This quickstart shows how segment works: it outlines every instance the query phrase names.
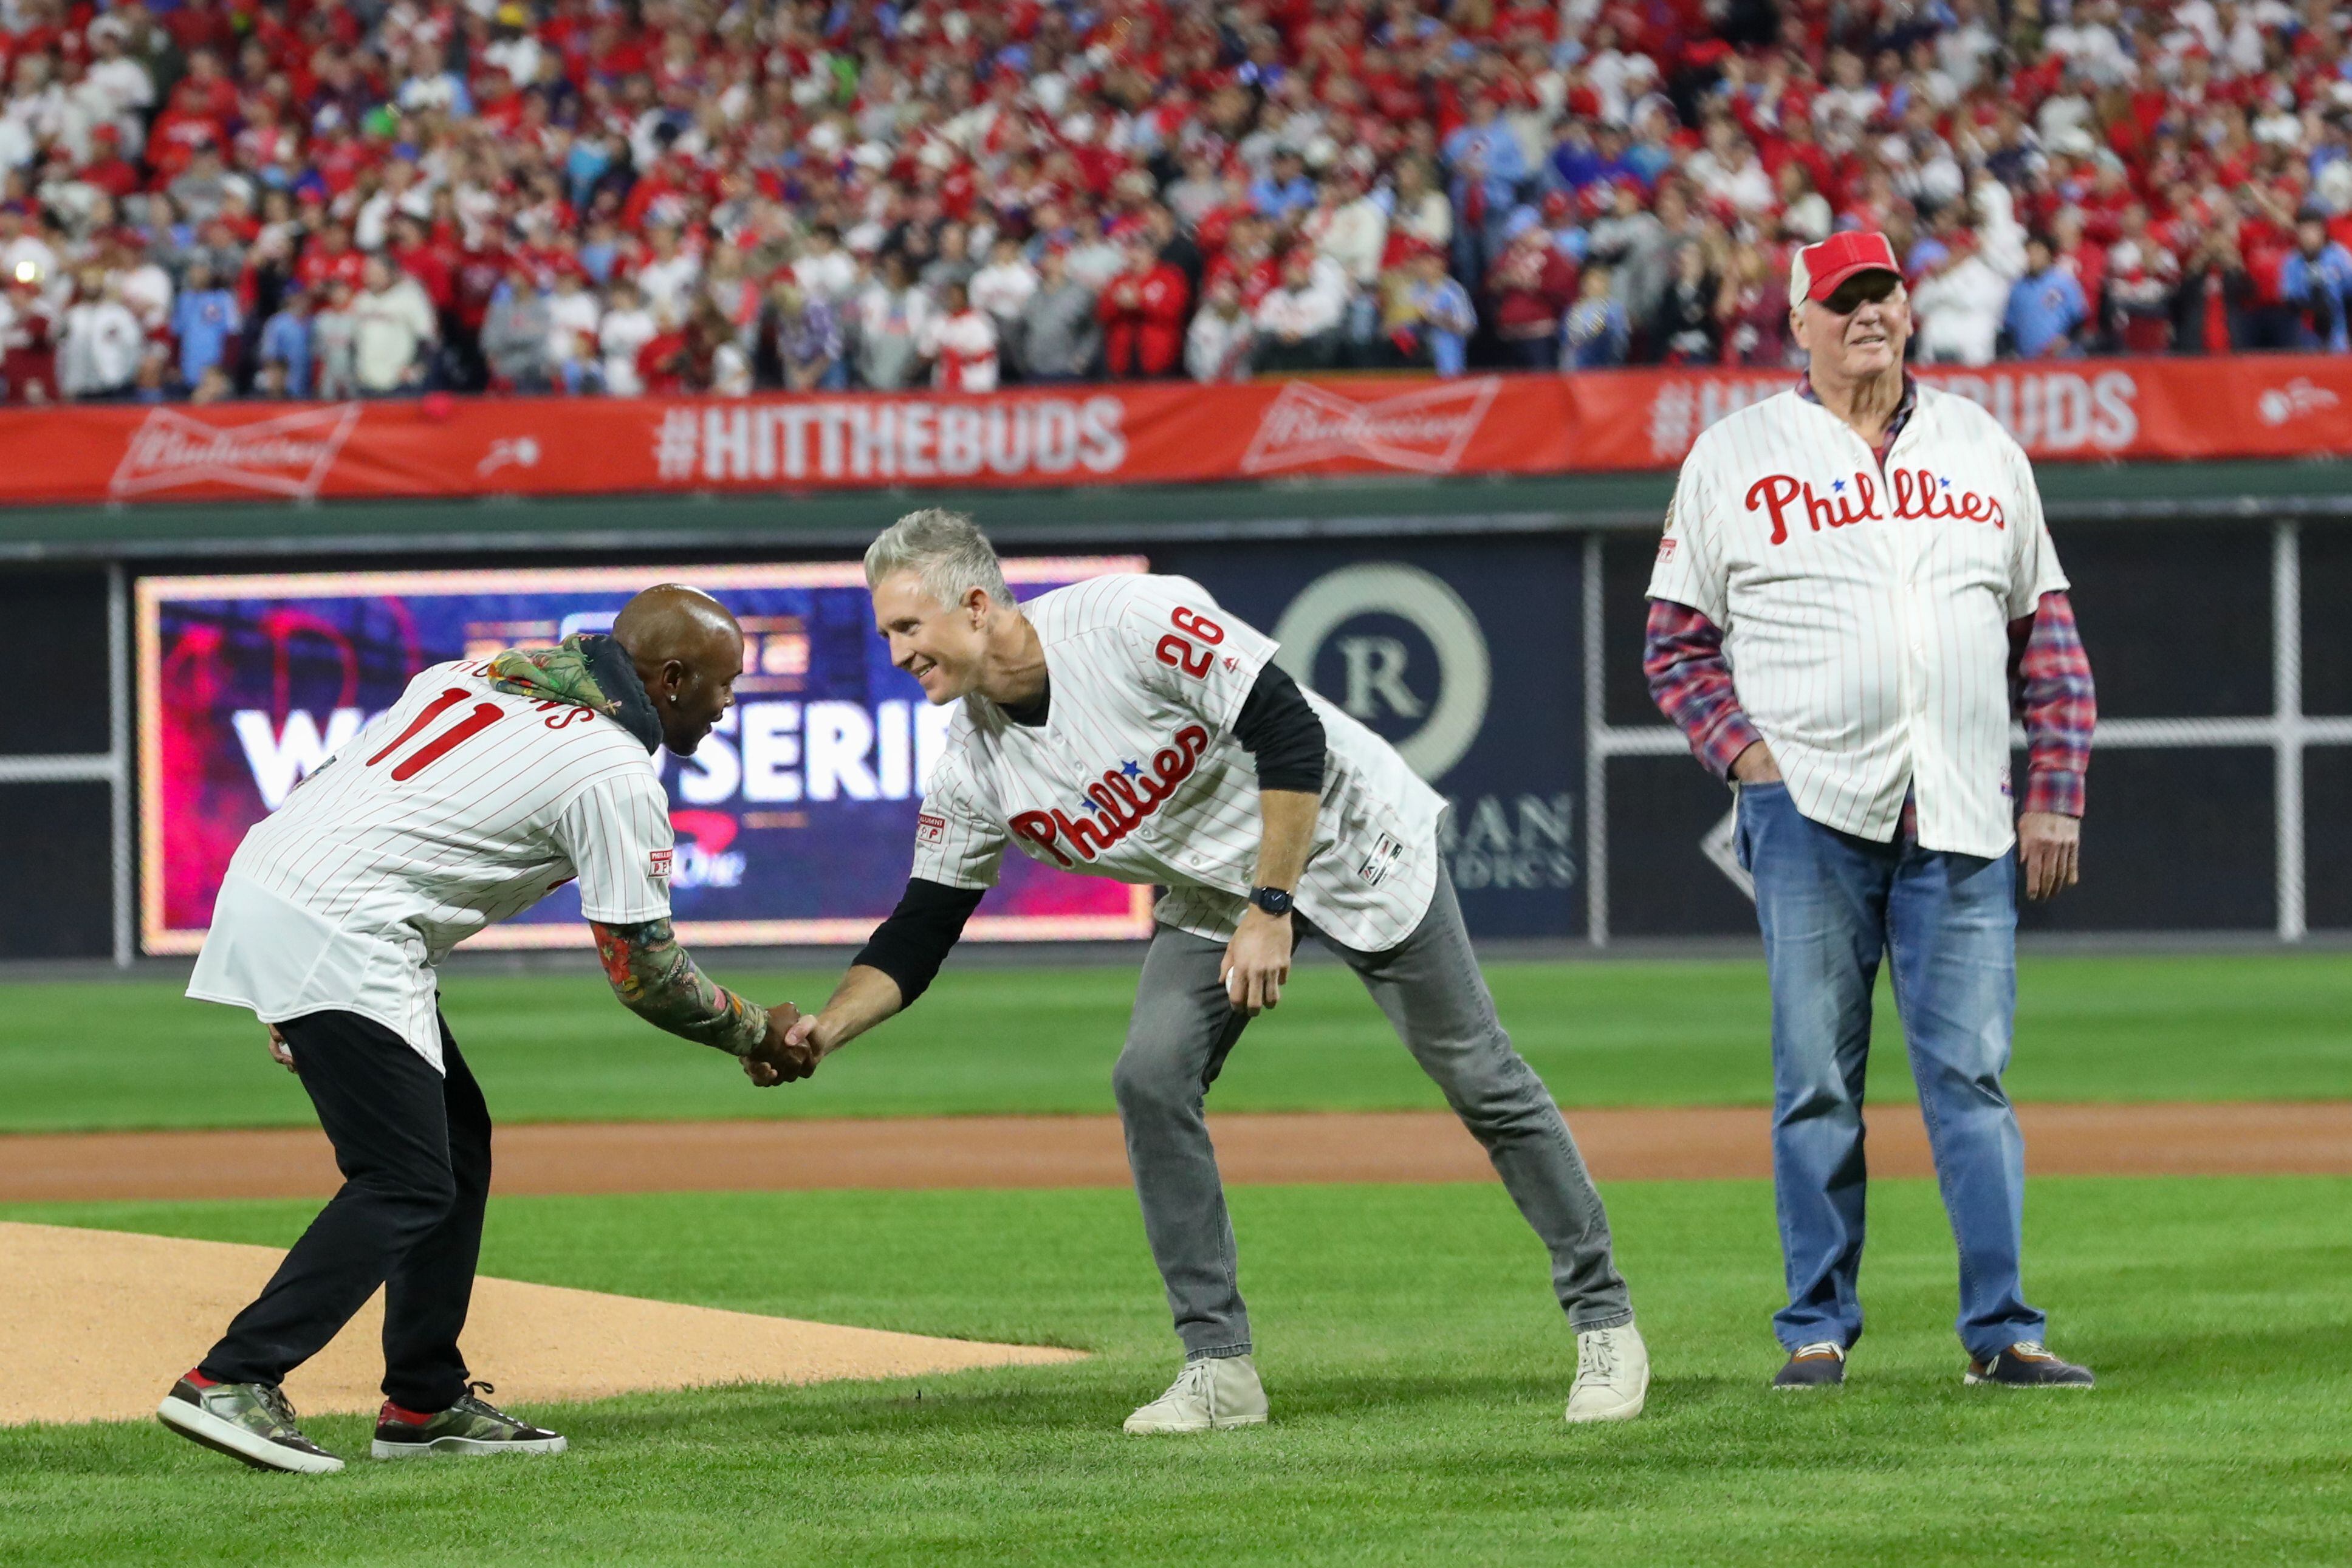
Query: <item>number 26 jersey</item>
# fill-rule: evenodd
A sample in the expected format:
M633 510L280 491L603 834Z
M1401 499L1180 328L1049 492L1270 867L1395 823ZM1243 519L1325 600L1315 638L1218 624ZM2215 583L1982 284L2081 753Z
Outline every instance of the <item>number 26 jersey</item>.
M1111 574L1048 592L1022 605L1040 639L1049 674L1046 722L1024 727L982 698L966 698L929 779L918 824L912 876L967 889L994 885L1006 847L1059 870L1166 888L1154 911L1157 922L1219 941L1232 936L1254 882L1262 829L1255 761L1231 729L1276 643L1222 609L1199 583L1175 575ZM1408 937L1427 910L1440 870L1434 831L1444 803L1383 739L1311 691L1305 692L1326 733L1326 772L1297 907L1321 932L1359 951L1383 951Z
M588 708L497 691L486 680L484 661L435 665L247 834L229 864L188 990L190 997L248 1008L268 1023L329 1009L356 1012L392 1029L436 1066L442 1065L434 968L458 942L527 908L576 876L585 918L629 924L667 916L673 831L654 758L622 725Z

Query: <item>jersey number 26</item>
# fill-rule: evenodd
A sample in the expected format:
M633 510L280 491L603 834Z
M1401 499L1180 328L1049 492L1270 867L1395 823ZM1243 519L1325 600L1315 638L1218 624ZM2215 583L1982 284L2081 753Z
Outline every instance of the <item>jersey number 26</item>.
M1155 651L1160 661L1196 678L1204 677L1211 668L1213 655L1203 647L1196 647L1186 637L1173 632L1161 635ZM1223 626L1181 605L1171 612L1171 622L1180 631L1212 647L1223 641Z

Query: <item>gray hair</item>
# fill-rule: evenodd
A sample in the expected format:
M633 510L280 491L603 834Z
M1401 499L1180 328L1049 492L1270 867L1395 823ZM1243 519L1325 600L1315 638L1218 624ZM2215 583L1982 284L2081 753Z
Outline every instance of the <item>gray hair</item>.
M1008 606L1014 604L993 547L969 514L929 507L908 514L878 536L865 555L865 573L870 590L898 572L913 570L923 591L943 608L956 605L972 588L986 591L993 603Z

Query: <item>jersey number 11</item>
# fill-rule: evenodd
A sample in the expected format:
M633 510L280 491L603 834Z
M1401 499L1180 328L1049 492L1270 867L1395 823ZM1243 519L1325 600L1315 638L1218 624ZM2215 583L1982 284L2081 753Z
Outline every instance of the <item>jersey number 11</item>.
M395 782L404 782L503 717L505 709L484 700L456 724L434 737L394 767L389 777ZM377 766L419 734L430 723L470 695L464 688L448 688L424 709L410 725L366 762L369 768Z

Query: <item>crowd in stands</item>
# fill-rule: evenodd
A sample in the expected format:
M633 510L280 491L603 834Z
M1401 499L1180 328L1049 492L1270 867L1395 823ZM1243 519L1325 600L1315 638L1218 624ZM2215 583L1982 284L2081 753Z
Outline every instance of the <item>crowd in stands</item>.
M1628 363L1786 364L1788 253L1843 225L1884 229L1906 265L1922 360L2345 347L2352 273L2352 62L2331 0L0 0L0 375L8 400L384 396L429 389L589 392L940 387L1152 376L1216 381L1347 367L1584 369Z

